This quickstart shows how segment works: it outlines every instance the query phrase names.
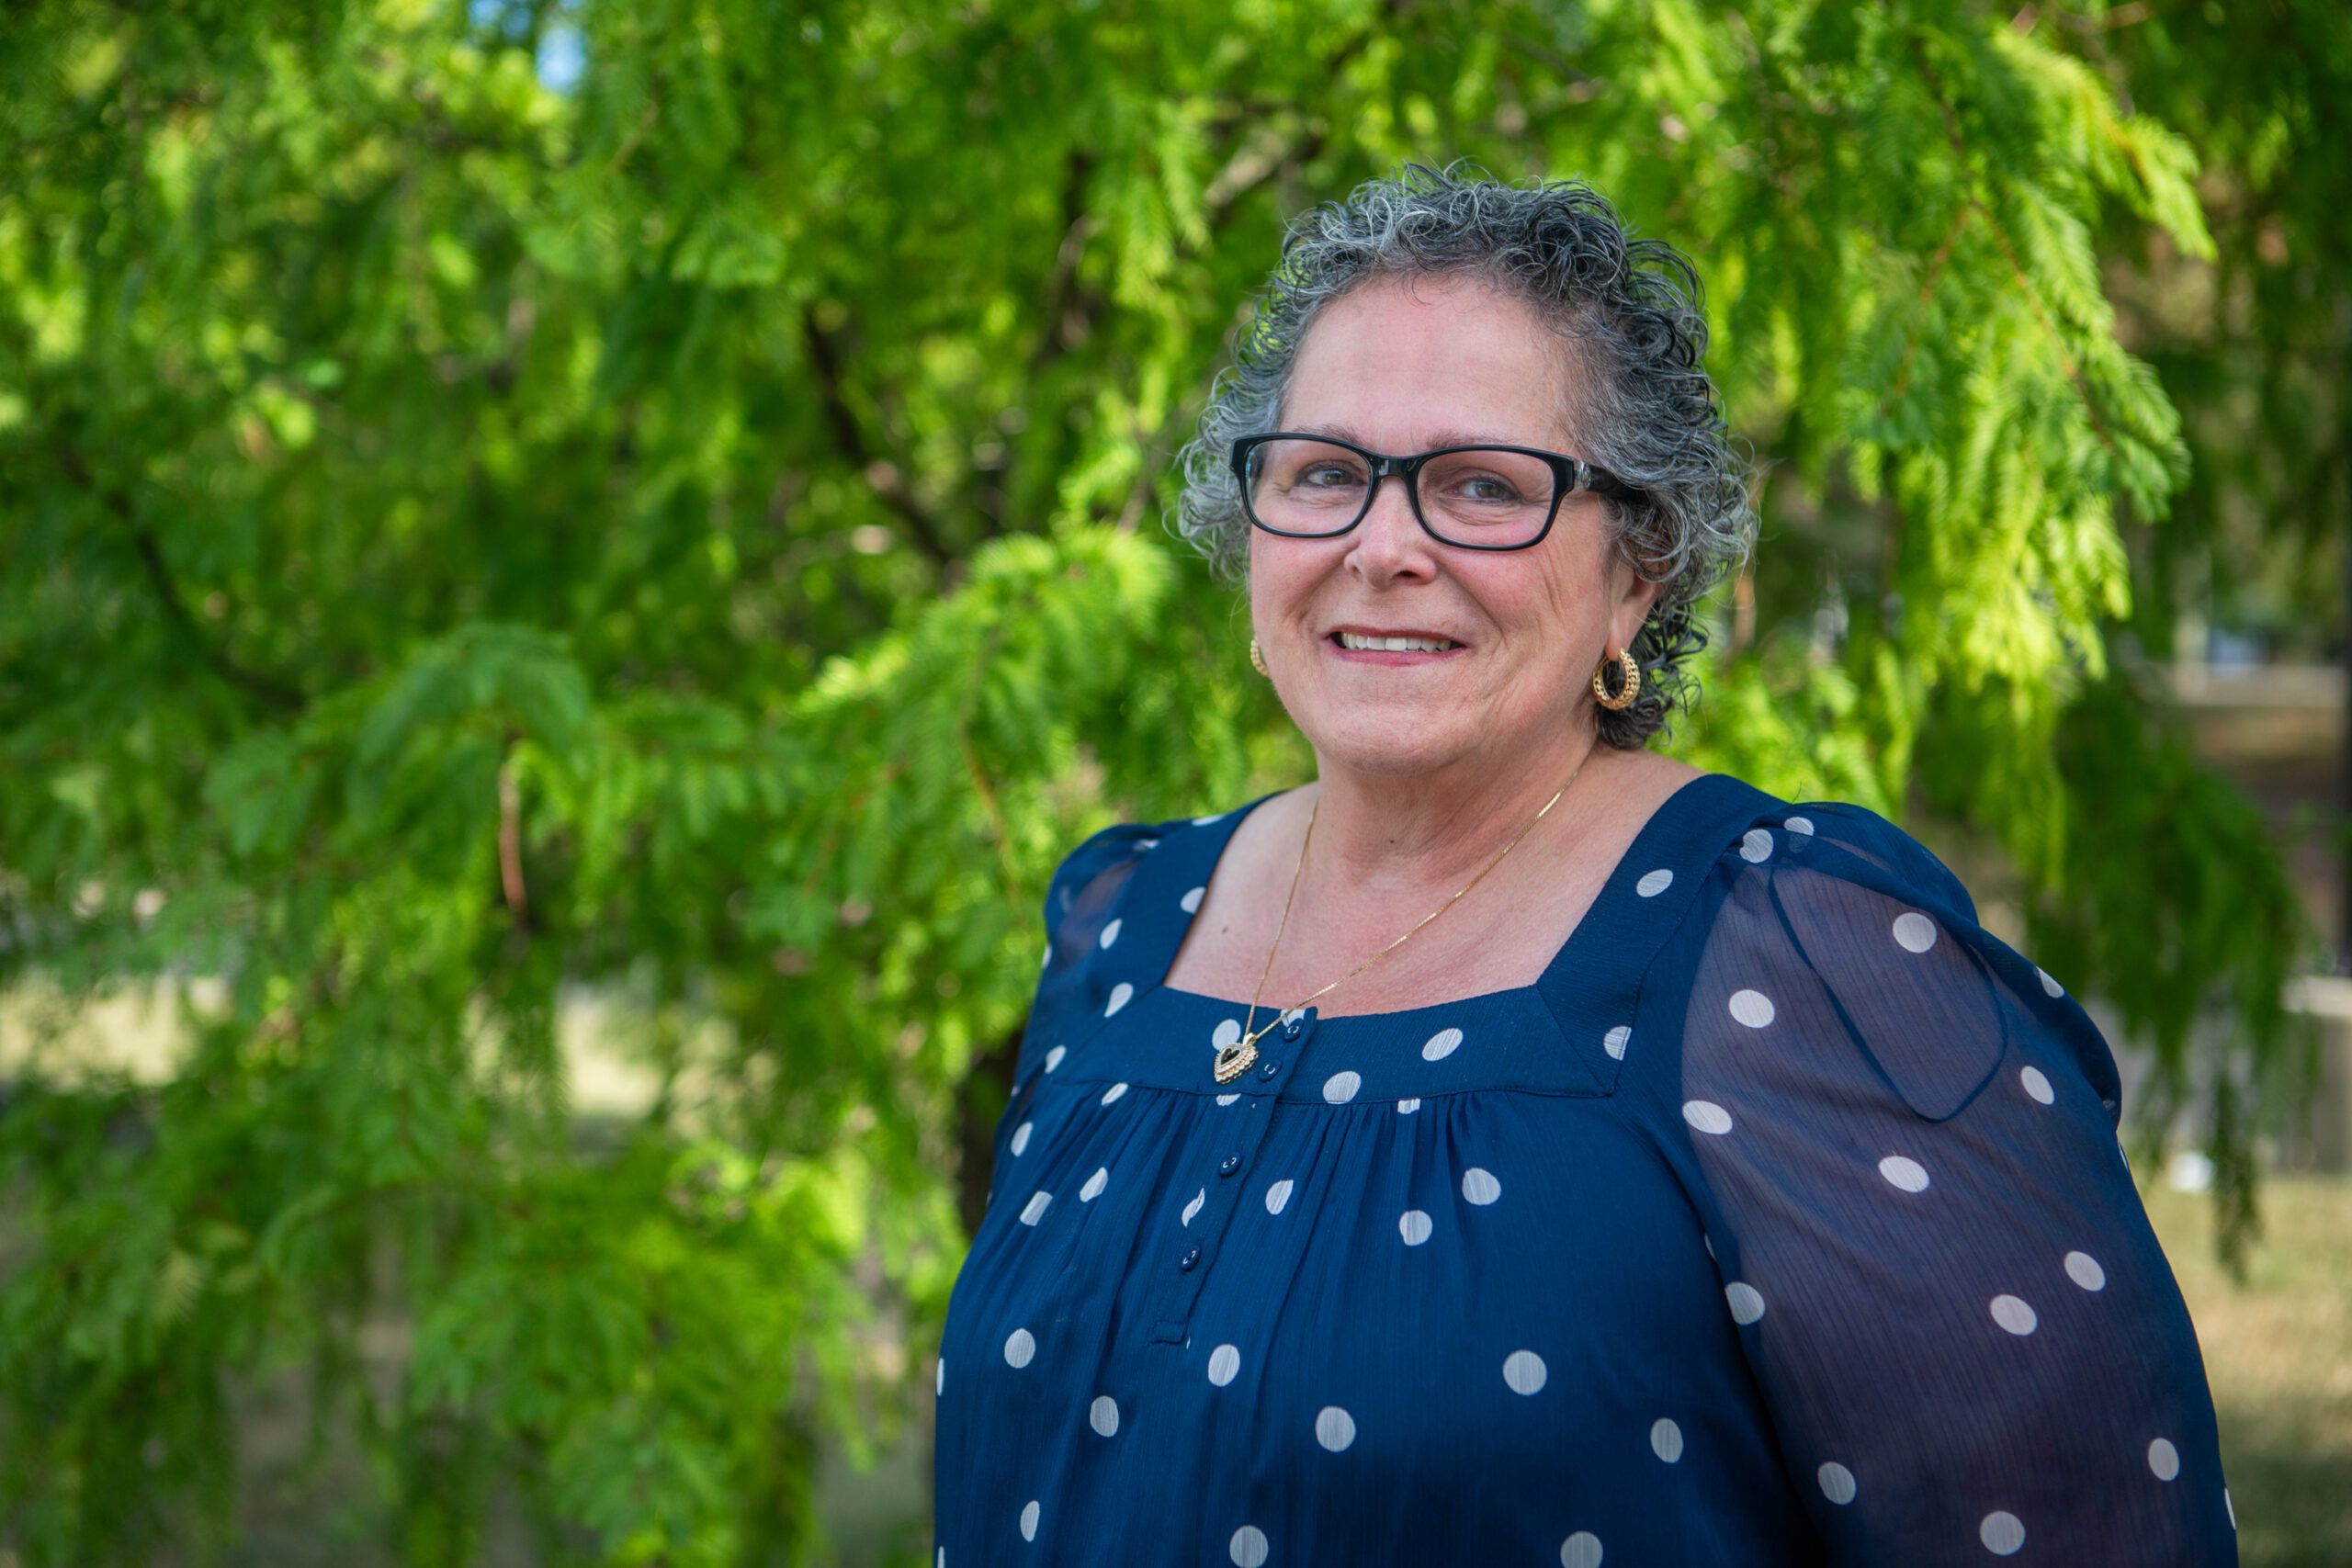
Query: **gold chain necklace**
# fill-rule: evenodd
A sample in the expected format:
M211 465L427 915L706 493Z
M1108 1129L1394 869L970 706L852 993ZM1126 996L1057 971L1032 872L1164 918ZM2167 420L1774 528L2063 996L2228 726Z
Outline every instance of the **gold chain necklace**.
M1589 750L1565 784L1504 848L1469 883L1389 944L1339 978L1302 1000L1292 1009L1277 1013L1263 1029L1251 1029L1266 980L1286 927L1319 807L1319 791L1313 806L1280 924L1250 1006L1248 1023L1240 1039L1219 1049L1213 1072L1216 1083L1226 1084L1247 1069L1257 1056L1256 1042L1283 1020L1388 953L1454 904L1499 863L1565 795L1592 754Z

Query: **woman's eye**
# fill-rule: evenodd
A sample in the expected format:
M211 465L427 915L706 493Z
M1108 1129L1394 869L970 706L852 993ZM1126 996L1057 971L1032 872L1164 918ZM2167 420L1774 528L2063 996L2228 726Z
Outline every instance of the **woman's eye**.
M1493 476L1468 476L1454 485L1455 493L1464 499L1476 502L1504 503L1516 502L1519 498L1517 490L1506 480Z
M1327 464L1310 468L1304 471L1296 482L1302 486L1326 488L1359 484L1353 475L1342 467L1335 464Z

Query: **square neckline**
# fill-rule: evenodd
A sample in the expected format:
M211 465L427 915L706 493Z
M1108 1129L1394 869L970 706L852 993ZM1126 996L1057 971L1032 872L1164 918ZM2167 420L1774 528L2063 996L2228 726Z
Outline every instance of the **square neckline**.
M1324 1015L1310 1003L1296 1010L1313 1014L1324 1029L1356 1023L1384 1026L1451 1009L1507 1007L1550 998L1580 942L1605 904L1621 892L1621 878L1645 848L1656 853L1670 829L1668 821L1698 787L1712 781L1738 783L1729 775L1702 771L1680 783L1657 804L1611 866L1599 889L1532 983L1493 989L1396 1010ZM1205 1007L1248 1014L1253 1004L1171 986L1166 979L1205 900L1205 893L1243 820L1263 804L1288 790L1273 790L1235 810L1209 858L1199 886L1204 890L1201 905L1186 914L1150 992ZM1679 875L1682 869L1668 854L1657 867ZM1288 1016L1283 1009L1261 1001L1255 1006L1278 1017Z

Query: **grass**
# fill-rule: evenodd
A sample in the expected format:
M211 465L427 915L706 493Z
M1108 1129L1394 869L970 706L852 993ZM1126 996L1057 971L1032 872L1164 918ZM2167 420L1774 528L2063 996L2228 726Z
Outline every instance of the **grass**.
M2235 1511L2243 1568L2342 1568L2352 1563L2352 1179L2274 1175L2266 1183L2261 1202L2265 1239L2252 1250L2245 1285L2233 1283L2214 1261L2210 1199L2154 1184L2144 1199L2195 1322L2218 1412L2223 1463Z

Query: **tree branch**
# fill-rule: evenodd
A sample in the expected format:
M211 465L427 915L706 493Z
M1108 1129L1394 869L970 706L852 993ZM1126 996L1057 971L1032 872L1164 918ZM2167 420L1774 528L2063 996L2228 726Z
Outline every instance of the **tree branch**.
M2009 235L1991 208L1972 168L1972 159L1952 106L1947 99L1917 36L1910 39L1915 64L1942 118L1947 139L1954 152L1963 178L1979 188L1968 200L1977 209L2012 267L2014 278L2058 355L2065 378L2075 391L2095 438L2112 456L2115 449L2088 388L2081 377L2077 365L2039 295Z
M879 500L904 522L917 544L943 569L956 560L933 519L914 499L899 465L876 452L844 398L840 347L820 324L813 303L803 308L803 332L810 365L816 375L823 409L838 446L854 462Z
M1962 202L1933 257L1918 294L1923 329L1926 314L1955 244L1969 215L1982 209L1973 199ZM1880 406L1881 418L1885 418L1905 392L1923 333L1916 330L1908 334L1898 373Z
M1055 260L1041 317L1042 329L1027 367L1032 378L1085 341L1091 332L1103 302L1099 295L1085 294L1078 286L1077 274L1086 243L1096 225L1084 206L1085 184L1097 159L1086 149L1072 148L1066 158L1062 192L1061 215L1064 237Z
M100 484L79 452L68 447L60 452L60 464L72 482L93 494L128 533L143 570L175 631L198 654L202 662L227 683L281 712L300 712L307 704L300 689L237 664L208 637L176 589L153 531L139 520L130 495L119 487Z

